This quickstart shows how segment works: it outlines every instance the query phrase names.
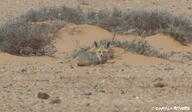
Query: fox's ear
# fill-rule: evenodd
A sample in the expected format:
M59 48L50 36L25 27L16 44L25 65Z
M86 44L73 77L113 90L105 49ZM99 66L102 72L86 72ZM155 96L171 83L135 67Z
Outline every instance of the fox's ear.
M94 41L94 47L97 48L98 48L98 45L96 41Z
M107 42L106 47L107 48L109 48L111 43L112 42Z

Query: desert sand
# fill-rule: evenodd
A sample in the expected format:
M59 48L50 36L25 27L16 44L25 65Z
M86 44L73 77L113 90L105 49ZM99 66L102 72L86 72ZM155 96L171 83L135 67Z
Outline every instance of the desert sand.
M173 52L169 60L145 56L123 50L123 49L114 47L115 58L102 65L82 67L76 66L76 60L70 58L70 54L75 50L77 46L89 46L93 44L93 41L97 41L103 39L111 39L113 34L102 28L95 26L83 24L84 25L67 24L56 33L58 37L55 45L58 50L54 57L48 57L44 56L38 57L27 57L15 56L4 52L0 52L0 112L156 112L153 107L171 107L178 106L183 107L188 106L192 112L192 82L192 44L185 46L177 42L171 37L167 35L159 34L145 38L153 47L167 53ZM49 6L54 6L67 5L73 7L79 5L98 9L105 8L121 7L140 10L145 7L148 10L166 10L176 15L182 14L187 17L192 17L191 9L192 2L188 0L119 0L108 0L104 1L96 0L73 0L69 1L65 0L32 0L5 0L0 2L0 14L1 12L0 22L3 23L10 19L10 18L18 16L31 9L37 9ZM117 35L116 38L129 41L139 37L137 35L130 34L126 35ZM42 99L37 97L39 92L47 93L50 97L47 99ZM53 103L55 99L59 99L59 102Z

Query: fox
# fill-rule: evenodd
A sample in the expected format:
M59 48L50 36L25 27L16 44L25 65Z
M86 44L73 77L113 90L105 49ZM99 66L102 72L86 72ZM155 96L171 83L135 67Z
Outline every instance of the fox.
M94 42L94 46L95 50L91 52L92 51L87 52L83 52L79 55L77 61L78 59L77 65L80 66L87 66L94 65L103 64L107 62L107 60L111 59L112 57L113 59L113 53L111 47L110 48L111 43L109 40L109 42L105 42L105 43L100 41L100 43L99 43L95 41Z

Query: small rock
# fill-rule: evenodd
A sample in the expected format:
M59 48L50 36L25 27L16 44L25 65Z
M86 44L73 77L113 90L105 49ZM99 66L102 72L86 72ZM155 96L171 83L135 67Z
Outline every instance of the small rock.
M125 94L125 91L123 90L121 90L121 94Z
M153 80L153 82L162 81L164 80L160 77L157 77L157 78Z
M106 91L104 90L99 90L99 92L106 93Z
M87 103L86 106L90 106L90 103Z
M139 99L139 97L134 95L133 98L138 99Z
M58 63L63 64L65 63L61 61L61 62Z
M83 94L89 96L93 94L90 92L86 93Z
M139 99L139 97L135 97L135 99Z
M121 69L122 73L124 70L125 69Z
M51 100L51 104L60 104L61 102L62 101L58 98L53 99Z
M28 71L26 70L28 69L24 68L20 70L22 71L20 72L24 72L23 73Z
M39 92L37 97L41 99L48 99L50 97L47 93Z
M5 67L2 67L0 70L0 72L5 72L6 71Z
M167 85L161 82L157 82L159 83L154 84L154 87L157 87L162 88L167 86Z
M130 65L126 64L123 65L126 67L130 67Z
M171 70L174 70L174 68L168 67L163 69L169 71Z
M68 66L72 69L74 69L73 65Z
M89 74L91 73L87 71L85 74Z

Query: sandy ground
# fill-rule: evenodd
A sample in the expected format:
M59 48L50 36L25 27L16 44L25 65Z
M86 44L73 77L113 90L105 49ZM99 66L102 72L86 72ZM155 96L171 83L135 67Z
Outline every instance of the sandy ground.
M58 38L57 37L56 46L58 50L54 57L20 57L1 52L0 57L0 112L158 112L153 108L158 107L189 107L192 112L192 98L191 94L192 90L192 45L184 46L179 43L168 36L160 34L145 38L149 43L157 49L170 53L170 61L152 57L148 57L136 54L130 52L126 52L122 49L118 48L114 48L115 54L115 58L102 65L85 67L78 67L75 62L75 60L70 60L69 54L78 46L86 46L91 45L94 40L96 40L112 38L112 34L104 29L95 26L87 25L82 25L68 24L57 32ZM36 9L48 6L59 6L65 4L74 7L78 5L78 3L83 6L97 8L101 8L105 6L105 8L120 7L139 9L146 8L146 10L166 10L172 12L177 15L183 14L187 17L191 17L192 13L190 13L192 1L186 0L119 0L108 0L104 1L94 0L73 0L69 1L65 0L32 0L34 1L28 0L5 0L0 2L1 7L0 11L3 16L0 17L2 23L8 20L9 17L15 17L25 12L30 9ZM131 35L117 35L116 38L124 40L131 40L138 37L137 36ZM47 93L50 97L47 99L41 99L37 97L39 92ZM56 99L60 99L56 103ZM175 112L176 110L170 110Z

